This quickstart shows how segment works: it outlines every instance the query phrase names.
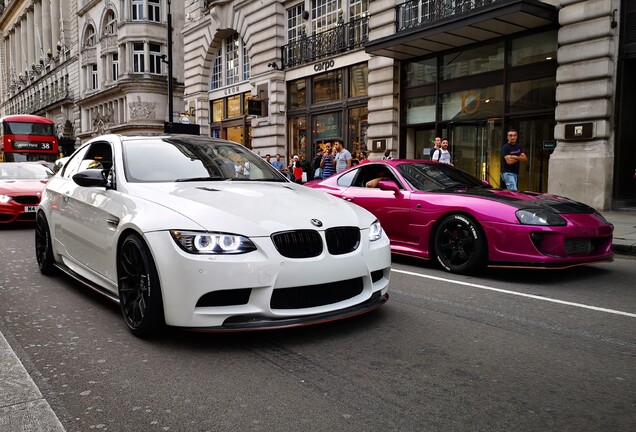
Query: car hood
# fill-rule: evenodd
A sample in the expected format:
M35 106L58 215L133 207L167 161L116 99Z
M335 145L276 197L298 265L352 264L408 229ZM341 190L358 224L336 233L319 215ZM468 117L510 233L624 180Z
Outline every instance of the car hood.
M475 188L457 188L437 193L465 196L471 196L485 199L505 204L521 209L532 209L547 208L557 213L565 214L580 213L595 213L594 209L582 203L560 196L542 193L513 191L497 189Z
M302 229L324 229L335 226L356 226L366 229L376 218L366 210L320 191L313 190L293 183L272 182L225 182L162 183L129 184L129 193L178 213L195 222L208 231L220 231L252 236L268 236L273 232ZM315 225L322 224L321 228Z
M0 180L0 193L5 194L30 194L40 192L43 190L48 180L30 179L24 179L16 180L10 179L12 180Z

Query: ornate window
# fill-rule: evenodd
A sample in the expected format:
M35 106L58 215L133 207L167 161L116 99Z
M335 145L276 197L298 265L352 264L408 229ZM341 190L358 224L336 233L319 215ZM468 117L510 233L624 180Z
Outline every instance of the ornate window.
M216 54L211 73L210 89L213 90L226 86L233 85L249 80L251 72L251 67L247 50L242 40L237 33L224 40Z
M131 5L131 14L132 20L144 20L143 5L144 1L142 0L132 0Z
M106 13L104 21L104 27L103 31L104 35L112 35L116 34L117 25L117 21L114 13L112 10L108 10Z
M84 40L84 47L88 48L96 46L95 45L95 37L96 39L94 27L91 25L89 25L86 30Z
M117 53L113 53L112 55L111 53L111 67L112 81L117 81L119 76L119 68L118 55Z
M148 0L148 20L156 22L160 22L161 20L161 14L160 1L158 0Z

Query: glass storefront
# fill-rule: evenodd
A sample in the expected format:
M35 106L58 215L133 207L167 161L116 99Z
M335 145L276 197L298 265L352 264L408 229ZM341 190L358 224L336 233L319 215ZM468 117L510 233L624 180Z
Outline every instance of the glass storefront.
M295 154L310 160L315 156L317 148L323 148L325 143L338 139L342 140L346 148L351 152L366 151L366 137L368 125L368 68L366 62L288 82L287 86L288 126L288 158Z
M519 141L530 161L522 167L519 179L520 189L545 192L547 188L548 161L552 148L549 143L553 141L556 77L556 61L557 35L555 30L435 54L426 58L402 62L402 129L399 156L428 159L435 136L449 138L453 164L496 187L500 187L501 149L506 140L506 130L518 129Z
M210 136L233 141L252 149L251 140L252 126L247 118L248 106L248 102L252 97L251 92L246 92L232 95L210 101L210 111L212 114L210 125Z

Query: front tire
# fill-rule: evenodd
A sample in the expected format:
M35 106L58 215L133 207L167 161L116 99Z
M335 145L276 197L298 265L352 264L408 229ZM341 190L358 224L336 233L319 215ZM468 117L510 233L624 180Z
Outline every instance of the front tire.
M482 269L486 263L486 243L483 232L477 223L471 218L467 216L458 214L452 214L443 219L435 233L434 243L434 247L438 262L447 271L460 274L473 272Z
M35 244L36 258L39 269L42 274L49 276L54 274L56 269L52 249L52 242L47 219L42 212L39 212L36 217L35 238Z
M156 335L165 325L161 288L156 267L146 243L138 236L133 234L129 236L123 241L119 250L117 267L118 277L118 286L120 305L125 322L132 333L138 337L147 337Z

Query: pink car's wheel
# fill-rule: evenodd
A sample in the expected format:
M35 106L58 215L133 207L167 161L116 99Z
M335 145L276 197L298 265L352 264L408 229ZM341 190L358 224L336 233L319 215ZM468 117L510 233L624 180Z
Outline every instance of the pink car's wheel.
M486 258L486 243L483 232L477 223L466 215L454 214L448 216L442 220L435 233L434 242L434 247L437 258L441 266L449 272L458 273L466 273L480 269L484 266Z

